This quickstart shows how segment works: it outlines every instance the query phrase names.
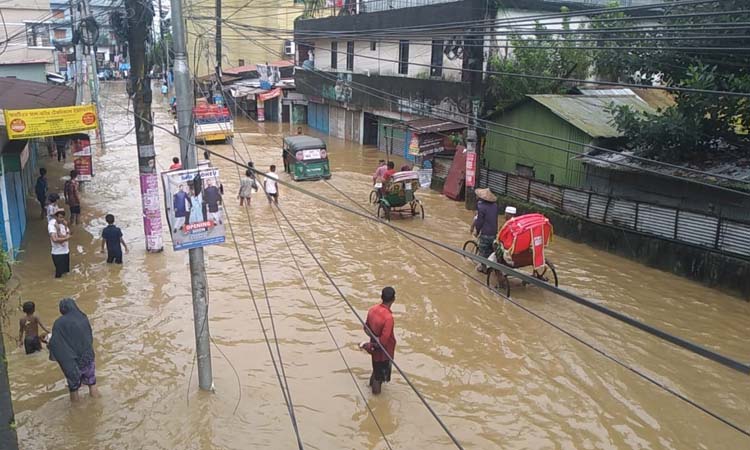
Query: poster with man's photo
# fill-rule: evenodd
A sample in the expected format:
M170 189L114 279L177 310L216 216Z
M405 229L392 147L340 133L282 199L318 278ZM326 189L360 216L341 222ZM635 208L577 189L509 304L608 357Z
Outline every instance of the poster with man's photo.
M166 213L172 238L174 250L182 250L201 247L225 242L224 208L218 169L211 167L162 172L162 179L165 196Z

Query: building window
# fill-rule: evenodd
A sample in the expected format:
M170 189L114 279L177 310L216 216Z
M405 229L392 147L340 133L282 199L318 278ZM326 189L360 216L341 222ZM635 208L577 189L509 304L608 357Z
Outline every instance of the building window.
M443 64L443 54L444 40L433 40L432 45L431 62L430 75L434 77L438 77L442 76Z
M54 39L58 40L62 40L66 39L67 33L67 31L63 29L57 29L55 30L54 31Z
M409 45L409 40L400 40L399 43L398 74L408 74Z
M370 44L370 50L372 51L376 51L377 47L377 42L375 41L371 41Z
M336 69L337 67L337 57L338 59L337 50L338 45L337 47L338 42L334 41L332 42L331 43L331 63L330 65L332 69Z
M535 178L535 174L534 167L532 166L517 163L516 166L516 171L517 175L528 178Z
M51 47L50 38L50 29L48 24L31 24L27 23L26 27L27 45L30 47Z
M348 71L353 71L354 69L354 41L348 41L347 44L347 58L346 67Z
M245 64L245 60L243 59L239 59L238 62L238 66L244 66Z

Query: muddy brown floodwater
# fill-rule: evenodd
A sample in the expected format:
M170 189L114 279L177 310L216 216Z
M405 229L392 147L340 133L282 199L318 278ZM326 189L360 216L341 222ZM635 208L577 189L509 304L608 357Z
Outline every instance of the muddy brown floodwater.
M74 229L71 251L73 273L54 281L48 241L42 221L32 216L21 261L16 268L22 300L33 299L44 324L53 323L59 298L73 295L93 322L101 398L70 405L61 371L43 353L27 357L17 348L8 357L21 449L292 449L297 445L232 239L236 239L267 329L270 325L247 216L237 207L238 173L230 163L212 158L221 171L234 233L224 245L206 248L215 393L199 392L193 361L194 338L187 254L169 249L169 234L163 230L167 248L160 254L145 254L132 119L123 107L128 104L122 83L105 83L107 149L95 159L96 179L85 187L83 225ZM398 343L396 359L466 449L587 449L600 448L733 449L750 448L750 439L646 381L501 298L387 228L281 187L281 206L361 315L377 300L381 287L392 284L398 293L394 310ZM384 449L385 445L300 279L270 207L257 195L249 212L302 439L308 449ZM744 361L749 361L750 304L697 284L558 237L548 251L558 267L561 286L658 327ZM514 298L529 309L741 427L750 428L750 379L538 288L513 285ZM453 448L450 441L401 377L395 374L380 397L365 396L394 449ZM355 347L364 337L360 325L285 224L283 228L360 387L366 392L370 359ZM471 211L433 191L419 190L427 218L395 221L403 228L456 246L467 240ZM327 137L333 173L330 183L365 205L378 151ZM289 126L238 121L235 144L210 147L225 156L254 160L259 169L280 161L279 141ZM107 212L115 214L131 248L122 267L108 266L96 251ZM155 131L159 164L164 168L178 151L178 142L162 130ZM304 182L297 185L345 205L349 201L324 182ZM42 158L51 173L51 187L62 188L61 175L71 168ZM155 98L156 122L172 130L165 99ZM472 264L439 249L438 253L471 272Z

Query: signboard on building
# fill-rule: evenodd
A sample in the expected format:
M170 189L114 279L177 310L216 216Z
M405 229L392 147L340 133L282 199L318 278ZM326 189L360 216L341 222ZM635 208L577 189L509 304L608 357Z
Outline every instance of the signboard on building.
M97 128L97 119L95 105L82 105L66 107L17 110L4 110L5 122L9 139L25 139L65 135Z
M225 242L225 233L223 200L220 190L219 169L211 167L200 167L202 168L162 172L162 179L165 198L166 212L173 243L174 250L182 250L201 247Z

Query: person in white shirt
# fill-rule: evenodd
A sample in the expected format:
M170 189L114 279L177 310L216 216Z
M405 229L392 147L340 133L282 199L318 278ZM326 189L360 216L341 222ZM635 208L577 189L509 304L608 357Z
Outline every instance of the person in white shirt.
M54 219L48 223L48 231L51 243L51 252L52 258L55 268L55 278L61 278L63 274L68 273L70 269L69 247L70 231L65 220L65 211L58 208L54 214Z
M47 222L54 220L54 214L59 208L57 204L59 199L59 195L55 193L50 193L47 200L46 212Z
M267 195L268 200L269 204L274 203L278 205L279 188L276 180L278 180L278 176L275 171L276 171L276 166L271 164L270 168L270 172L265 174L264 189Z

